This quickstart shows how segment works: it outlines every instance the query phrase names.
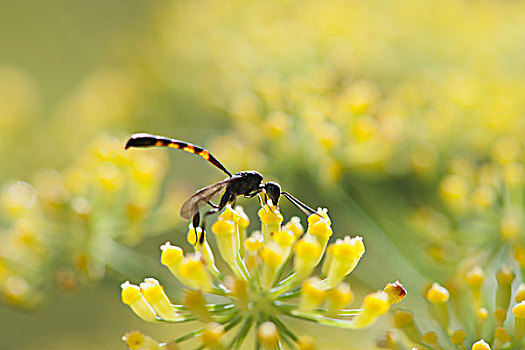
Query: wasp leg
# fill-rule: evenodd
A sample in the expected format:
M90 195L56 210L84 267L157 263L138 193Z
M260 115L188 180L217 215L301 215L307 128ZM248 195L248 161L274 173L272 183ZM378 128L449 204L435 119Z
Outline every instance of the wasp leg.
M264 203L261 195L260 194L259 192L258 196L259 202L262 208L267 212L268 212L268 210L265 205L265 203Z
M246 198L250 198L254 197L254 196L259 194L262 190L260 189L258 190L257 190L253 192L243 196Z
M200 223L200 214L198 211L193 217L192 221L193 229L194 227L196 238L195 236L195 241L196 243L199 237L197 237L198 233L197 232L197 228L199 227Z
M206 217L210 215L218 212L223 209L219 206L218 206L211 209L204 214L203 217L201 224L201 234L199 238L198 236L198 241L200 244L204 243L204 239L205 235L204 233L206 224Z
M206 202L213 208L219 208L219 206L215 204L210 201Z

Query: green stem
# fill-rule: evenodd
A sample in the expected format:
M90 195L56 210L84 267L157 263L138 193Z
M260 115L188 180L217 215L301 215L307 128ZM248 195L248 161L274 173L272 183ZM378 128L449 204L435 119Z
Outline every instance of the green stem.
M228 346L228 349L240 349L241 346L248 332L252 325L253 316L248 316L243 323L241 327Z
M301 289L299 288L297 288L293 290L281 295L276 298L279 300L287 300L292 299L301 295Z
M201 328L201 329L196 330L186 334L172 341L172 342L176 343L180 343L190 339L203 333L204 329L205 328Z
M296 342L298 338L278 317L271 316L270 319L277 327L279 330L281 334L285 335L290 338L295 342Z
M283 313L289 316L307 321L319 323L328 326L341 328L348 329L357 329L351 320L344 320L325 317L318 314L302 312L298 310L291 310L287 307L275 306Z

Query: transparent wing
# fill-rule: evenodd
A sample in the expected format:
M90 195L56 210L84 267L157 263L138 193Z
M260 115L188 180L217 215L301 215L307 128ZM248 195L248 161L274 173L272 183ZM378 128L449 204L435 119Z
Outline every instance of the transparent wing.
M180 211L180 216L186 220L190 220L206 203L212 199L218 194L232 181L239 177L234 176L224 180L208 186L199 190L191 197L184 203Z

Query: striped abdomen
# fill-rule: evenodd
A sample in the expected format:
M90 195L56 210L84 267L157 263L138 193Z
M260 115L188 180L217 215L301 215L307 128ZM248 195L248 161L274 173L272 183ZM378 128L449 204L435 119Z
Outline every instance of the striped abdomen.
M128 140L125 146L125 150L131 147L167 147L176 149L180 149L189 153L197 154L198 155L211 163L231 177L232 175L209 151L201 147L184 141L172 139L160 136L157 136L145 133L140 133L136 134L133 134Z

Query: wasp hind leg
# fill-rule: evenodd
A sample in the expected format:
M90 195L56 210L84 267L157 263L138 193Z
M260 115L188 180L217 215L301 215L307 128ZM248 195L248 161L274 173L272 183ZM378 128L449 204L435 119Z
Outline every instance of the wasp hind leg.
M197 231L197 229L200 225L200 213L198 212L193 216L192 223L193 227L195 231L195 244L197 244L198 239L199 239Z
M198 241L200 244L204 243L205 233L204 235L206 223L206 217L210 215L218 212L223 209L219 206L214 206L213 208L206 212L203 216L201 224L201 233Z

